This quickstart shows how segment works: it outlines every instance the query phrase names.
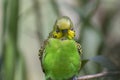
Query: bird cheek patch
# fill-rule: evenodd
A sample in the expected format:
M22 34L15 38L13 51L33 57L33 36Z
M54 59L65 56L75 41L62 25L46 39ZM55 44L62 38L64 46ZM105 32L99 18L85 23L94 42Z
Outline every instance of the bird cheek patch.
M73 39L75 36L75 31L69 30L68 31L68 37L69 39Z
M57 39L61 38L63 34L61 33L63 32L53 32L53 37L55 38L59 38Z

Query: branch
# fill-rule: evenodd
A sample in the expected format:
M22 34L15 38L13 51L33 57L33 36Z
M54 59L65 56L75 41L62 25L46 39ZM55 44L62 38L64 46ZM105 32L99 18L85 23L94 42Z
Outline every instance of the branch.
M110 71L104 71L102 72L97 74L87 75L79 77L78 76L78 80L87 80L95 78L104 77L105 76L116 75L120 74L120 71L108 72Z

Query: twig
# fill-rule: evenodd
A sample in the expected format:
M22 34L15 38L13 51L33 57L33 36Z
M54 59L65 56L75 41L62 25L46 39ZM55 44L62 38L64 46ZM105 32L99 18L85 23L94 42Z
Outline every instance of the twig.
M104 71L102 72L97 74L87 75L79 77L78 76L78 80L87 80L95 78L104 77L105 76L116 75L120 74L120 71L108 72L110 71Z

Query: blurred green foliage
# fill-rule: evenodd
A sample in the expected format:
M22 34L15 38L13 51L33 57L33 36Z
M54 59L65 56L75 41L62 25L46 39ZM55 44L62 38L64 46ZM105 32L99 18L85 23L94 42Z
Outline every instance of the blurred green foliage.
M4 10L3 8L4 15L3 20L3 26L2 41L3 39L2 44L2 59L3 61L1 66L2 70L1 70L3 73L1 77L1 79L6 80L25 80L25 73L24 69L25 71L25 66L23 58L18 49L17 43L18 41L18 22L19 6L19 0L5 0L3 1L4 5L3 4L4 8L3 6Z
M3 11L2 9L3 15L2 21L3 23L2 28L2 32L0 41L2 48L1 46L0 57L0 80L23 80L32 79L28 72L26 74L26 66L27 62L24 55L28 55L26 56L37 54L37 50L36 53L32 52L32 54L26 54L27 50L23 52L18 44L21 44L20 41L21 35L25 35L28 34L27 37L33 37L28 39L30 39L34 42L33 38L37 39L37 43L40 48L40 45L47 37L49 33L52 29L56 19L61 16L65 15L70 17L74 23L75 29L78 36L77 35L76 41L77 41L82 44L83 52L82 58L84 59L88 59L89 60L87 64L83 68L80 73L80 75L93 74L100 72L105 69L109 71L115 71L120 69L120 64L119 60L120 54L120 40L119 36L120 32L119 24L120 20L119 6L120 2L119 0L68 0L36 0L28 1L30 0L2 0L3 6ZM99 78L93 80L118 80L120 79L119 75L113 75L115 76L110 76ZM29 48L28 52L29 51L34 47L36 48L37 45L33 46L31 43L32 48L30 47L25 48L26 46L22 45L22 47L26 49ZM39 62L34 66L38 66ZM30 72L35 75L37 75L33 72ZM31 58L31 62L34 63L32 60ZM33 70L35 69L34 67ZM27 79L26 77L27 74Z

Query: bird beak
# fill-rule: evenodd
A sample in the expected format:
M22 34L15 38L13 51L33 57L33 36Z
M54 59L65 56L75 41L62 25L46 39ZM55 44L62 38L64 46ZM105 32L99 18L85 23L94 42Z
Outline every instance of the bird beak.
M65 29L61 31L63 32L61 33L66 34L68 31L68 29Z

